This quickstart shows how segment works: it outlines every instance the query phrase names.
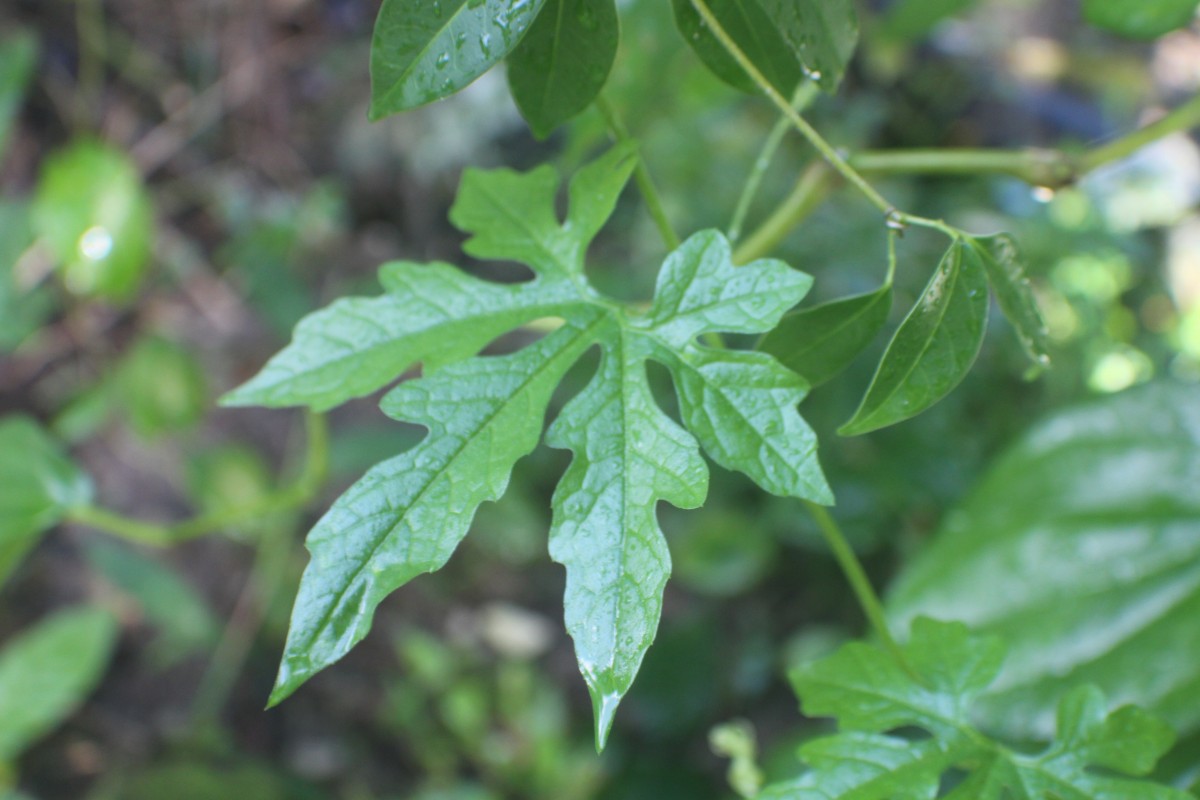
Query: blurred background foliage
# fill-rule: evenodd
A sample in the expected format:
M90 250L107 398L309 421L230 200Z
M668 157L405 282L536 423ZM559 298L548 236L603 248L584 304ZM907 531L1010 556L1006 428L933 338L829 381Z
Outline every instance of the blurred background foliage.
M168 549L141 548L71 525L0 558L0 676L9 681L3 654L40 646L36 671L66 675L51 722L31 721L24 738L5 739L13 718L0 711L0 783L33 798L419 798L423 800L727 797L724 761L708 749L707 730L734 716L753 721L771 777L793 770L792 745L824 726L800 723L784 672L863 631L861 615L812 524L795 503L764 496L739 476L717 470L704 511L659 510L676 562L661 629L603 758L591 751L589 707L560 624L563 573L544 556L549 494L566 456L542 449L521 463L507 497L484 508L449 568L417 581L383 605L370 640L279 708L262 713L305 554L300 540L316 512L370 464L417 441L364 400L334 413L330 478L308 512L283 511ZM0 415L31 415L74 453L106 506L149 520L252 506L296 471L303 438L298 415L215 410L214 397L252 374L305 312L346 293L374 293L374 268L391 258L450 260L489 275L463 256L445 214L465 165L528 167L547 159L569 173L607 140L603 120L591 110L544 142L527 132L497 71L451 99L376 124L366 123L369 36L376 6L366 0L192 0L8 0L0 15ZM805 401L839 505L836 513L879 583L885 584L1012 439L1050 409L1161 378L1200 381L1200 150L1182 133L1057 192L1008 179L888 177L880 185L903 208L981 232L1009 229L1022 244L1054 345L1054 368L1034 382L1022 381L1023 355L1000 315L966 383L928 414L865 439L835 436L871 376L867 357ZM1136 127L1151 110L1174 105L1200 88L1200 33L1184 29L1153 42L1127 42L1083 23L1075 1L879 2L862 4L863 42L841 93L814 103L809 117L839 147L1082 147ZM771 108L716 81L684 45L662 0L624 0L622 48L607 93L640 143L679 231L725 226L774 119ZM886 272L885 234L874 210L853 193L837 192L779 246L777 255L815 276L814 301L873 289ZM589 267L597 285L621 298L648 298L664 248L632 195L594 250ZM787 195L814 154L790 135L772 162L750 216L751 227ZM913 230L902 241L896 310L912 305L939 256L937 237ZM1163 768L1195 779L1195 745ZM582 385L585 364L562 397ZM91 618L86 638L69 632Z

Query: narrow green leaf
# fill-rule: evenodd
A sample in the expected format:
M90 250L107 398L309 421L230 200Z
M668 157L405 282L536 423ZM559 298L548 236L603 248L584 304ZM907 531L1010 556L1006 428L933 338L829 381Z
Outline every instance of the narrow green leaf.
M764 11L804 66L808 76L828 92L836 91L858 42L858 24L853 0L759 0Z
M452 265L437 262L425 265L397 261L381 268L380 279L388 292L374 298L343 298L303 319L296 328L290 345L270 360L259 374L221 399L223 406L261 405L275 407L306 405L320 411L377 390L420 361L431 370L447 362L473 355L498 336L529 320L558 313L567 297L543 285L501 285L473 278Z
M525 37L507 59L509 85L515 102L536 136L544 139L557 127L589 106L604 86L616 56L619 37L619 23L614 0L546 0L544 8Z
M574 456L554 495L549 555L568 569L564 608L566 626L575 643L576 657L592 698L595 714L597 749L604 746L618 704L629 688L655 635L661 611L662 594L670 569L669 552L656 518L656 503L663 499L682 509L701 506L707 493L708 473L695 440L661 412L651 394L638 341L617 328L608 330L601 365L594 379L582 393L567 404L546 435L549 446L573 450Z
M0 421L0 584L4 581L41 534L59 522L70 509L89 503L92 495L92 482L62 451L59 445L33 420L23 417L8 417Z
M1195 17L1197 6L1196 0L1083 0L1084 17L1091 23L1124 36L1141 39L1151 39L1188 25Z
M759 341L757 349L773 356L789 369L803 376L811 387L819 386L836 376L867 348L885 324L892 305L893 291L890 282L873 292L835 300L785 316L779 324Z
M17 30L0 41L0 159L4 157L13 121L22 103L37 60L38 43L34 35L26 30Z
M374 120L443 98L462 89L499 62L515 48L542 8L544 0L384 0L376 20L371 48L371 99L369 117Z
M801 60L784 39L779 29L763 10L759 0L707 0L707 5L727 32L773 87L789 98L804 76ZM706 26L690 0L673 0L676 25L685 40L709 70L723 81L743 91L757 93L758 87Z
M97 609L81 608L60 613L8 642L0 653L0 746L0 762L12 759L63 721L86 697L101 677L108 662L118 631L116 623L108 613Z
M989 724L1017 738L1045 738L1056 724L1051 711L1070 686L1094 682L1110 696L1139 703L1184 731L1200 730L1200 639L1195 622L1200 614L1200 500L1196 489L1200 468L1200 399L1192 385L1152 384L1057 414L1035 426L1001 457L959 508L947 515L940 531L901 572L886 604L891 618L900 624L920 614L954 615L983 632L998 634L1011 644L1010 655L995 692L978 705ZM1145 654L1153 652L1155 669L1146 670Z
M32 207L33 227L53 253L68 289L80 295L120 302L130 301L140 287L150 255L153 233L152 205L136 166L124 152L93 140L79 140L48 158L41 173Z
M594 314L588 319L577 319L542 340L508 357L480 357L451 365L429 376L402 384L386 397L382 406L389 416L426 425L430 434L414 448L373 468L341 497L311 531L306 542L313 558L302 578L272 704L280 702L316 672L339 659L369 631L375 608L385 596L418 575L441 568L464 536L480 503L501 497L516 461L531 451L539 439L549 398L568 367L594 342L601 317Z
M984 335L988 310L987 279L979 259L965 257L969 244L958 238L950 247L923 293L894 336L885 353L864 399L852 419L837 431L846 436L863 434L916 416L944 397L966 376L980 349Z
M1025 352L1038 368L1046 368L1049 364L1047 329L1039 309L1015 240L1006 233L987 237L968 237L967 257L978 258L981 262L1001 309L1012 325Z

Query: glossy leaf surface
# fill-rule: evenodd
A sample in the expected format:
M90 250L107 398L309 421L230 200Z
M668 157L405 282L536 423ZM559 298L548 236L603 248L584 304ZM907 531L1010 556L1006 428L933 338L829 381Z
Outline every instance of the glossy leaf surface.
M756 348L773 356L786 367L802 376L814 387L823 384L844 370L874 339L885 324L891 308L893 293L891 285L887 284L873 292L835 300L785 316L778 326L764 336Z
M739 47L772 85L785 96L790 96L804 76L802 62L761 7L759 0L708 0L707 5ZM713 74L732 86L750 93L758 93L753 81L706 26L690 0L673 0L676 25L684 39Z
M965 257L978 259L982 265L1001 309L1013 327L1026 354L1037 367L1049 366L1047 330L1015 241L1007 233L988 237L971 237L967 239L969 249Z
M70 509L88 503L92 494L92 482L62 451L59 445L33 420L23 417L8 417L0 421L0 583L5 579L41 533L58 523Z
M84 608L62 612L8 641L0 652L0 749L0 762L12 759L31 744L52 730L79 705L99 680L107 665L119 628L109 614L101 610Z
M1058 708L1057 738L1039 754L1018 753L974 728L971 707L1000 671L1005 649L997 638L972 636L963 624L938 622L922 617L914 620L911 639L903 648L906 666L879 647L855 641L792 675L806 715L837 717L840 733L804 744L799 753L812 769L797 779L769 787L760 797L772 800L884 800L946 796L955 800L1119 800L1185 800L1185 792L1134 779L1147 774L1175 740L1170 727L1136 707L1125 706L1110 713L1102 692L1082 685L1063 698ZM960 770L966 778L945 796L939 792L945 773ZM929 738L912 739L893 732L902 728L917 728Z
M96 141L80 140L50 157L44 166L32 208L33 226L57 259L63 280L68 289L80 295L118 302L129 301L140 287L150 256L153 232L153 217L150 200L136 166L124 152Z
M980 260L969 255L967 242L959 239L952 244L914 307L900 326L889 345L861 404L852 419L838 429L841 435L858 435L891 425L917 415L944 397L966 376L980 349L984 335L988 310L987 278Z
M327 406L353 391L380 387L416 361L424 364L424 377L403 383L383 399L383 410L396 419L426 426L430 434L416 447L375 467L339 499L307 538L312 560L301 583L274 703L344 654L368 632L376 605L398 586L445 563L464 536L479 505L504 493L514 463L536 446L551 395L570 366L590 347L601 348L600 368L584 391L568 403L548 433L548 442L575 454L554 498L551 556L567 567L565 619L596 709L599 746L657 630L669 559L655 511L659 499L690 509L704 501L708 481L701 446L719 463L743 471L769 491L824 502L832 500L816 459L814 435L795 410L806 384L765 354L700 349L694 339L707 332L762 333L803 297L812 279L774 260L733 267L729 243L716 231L700 232L667 258L651 307L643 313L603 297L587 284L583 263L588 245L611 213L634 165L632 149L618 148L578 172L569 185L566 219L560 222L555 209L558 179L552 170L467 172L450 218L470 236L464 248L475 257L525 262L537 276L529 283L502 286L461 276L451 281L452 267L437 264L447 293L424 295L404 275L434 269L409 263L384 269L392 303L436 306L439 333L430 336L427 315L356 314L346 328L332 311L363 300L343 300L301 322L292 343L255 378L230 396L230 401ZM554 333L510 355L469 357L498 332L547 313L566 320ZM687 432L659 410L647 384L646 360L660 361L674 373ZM319 374L334 363L336 381Z
M1055 415L1035 426L996 463L959 509L949 512L936 538L901 572L887 604L892 618L901 623L919 614L955 615L979 630L1001 634L1012 647L1004 672L980 709L993 724L1017 736L1046 736L1054 723L1049 711L1070 686L1093 682L1119 702L1136 702L1163 716L1180 731L1200 729L1200 578L1200 403L1194 387L1166 383L1150 385ZM1155 669L1143 669L1151 652Z
M806 74L828 92L836 91L856 47L858 39L858 22L853 0L758 0L763 10L804 66Z
M507 59L509 86L515 102L536 136L544 138L560 125L589 106L604 86L617 53L619 27L615 0L546 0L545 6L525 37Z
M1154 38L1185 26L1194 19L1197 7L1197 0L1083 0L1084 17L1091 23L1124 36L1142 39Z
M371 91L370 118L375 120L446 97L465 87L508 55L518 44L542 8L544 0L384 0L376 20L371 49Z

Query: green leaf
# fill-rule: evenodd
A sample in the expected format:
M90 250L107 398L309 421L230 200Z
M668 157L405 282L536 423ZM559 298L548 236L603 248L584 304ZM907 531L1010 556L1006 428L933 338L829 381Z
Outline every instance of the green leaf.
M798 56L788 45L779 29L763 10L759 0L708 0L707 5L729 35L772 86L785 96L791 96L804 76L802 63ZM758 93L758 87L706 26L690 0L673 0L676 25L682 35L708 69L723 81L745 92Z
M803 376L813 388L823 384L844 370L872 341L885 324L892 305L893 292L890 282L872 292L835 300L788 315L759 341L757 349L771 355L787 368Z
M1046 325L1041 315L1021 257L1015 241L1007 233L986 237L966 237L969 248L967 257L976 258L982 263L989 282L1003 312L1013 326L1024 350L1037 367L1042 368L1049 366L1049 360Z
M853 0L758 0L763 10L804 66L806 74L828 92L836 91L858 42L858 24Z
M769 787L762 796L771 800L893 800L897 798L934 799L945 774L953 769L967 773L963 782L948 795L956 800L1119 800L1182 800L1188 796L1178 790L1132 779L1147 774L1172 745L1175 736L1164 723L1129 705L1109 713L1102 692L1084 685L1064 698L1058 709L1058 738L1039 754L1026 755L988 737L972 725L972 706L1000 669L1005 650L996 637L974 637L962 623L942 623L919 616L913 623L911 640L902 648L904 664L878 646L855 642L792 675L806 715L837 717L841 733L804 744L799 754L813 768L796 780ZM927 735L916 740L886 732L916 727Z
M384 0L375 23L370 59L372 84L369 117L374 120L446 97L465 87L509 54L532 24L543 6L544 0Z
M619 330L610 331L601 367L587 389L566 406L546 436L549 446L573 450L574 456L554 495L550 556L566 567L565 623L574 641L578 663L589 689L595 711L597 748L603 748L618 703L631 685L645 653L654 639L661 610L662 594L670 569L669 551L656 519L656 503L662 498L683 509L701 506L707 493L708 473L694 438L681 429L656 406L646 379L644 342Z
M23 417L8 417L0 421L0 584L9 575L40 534L57 524L73 508L88 504L92 495L92 485L89 479L61 450L58 444L33 420Z
M32 208L33 226L57 259L63 280L68 289L80 295L118 302L128 302L140 287L150 255L153 232L153 214L150 200L136 166L124 152L93 140L80 140L47 159L40 177Z
M557 127L589 106L604 86L616 56L619 37L619 23L614 0L546 0L545 6L525 37L507 59L509 85L515 102L536 136L544 139Z
M957 238L948 250L923 293L892 339L858 410L838 431L842 435L860 435L916 416L944 397L966 376L980 349L985 331L988 308L987 279L979 258L968 257L969 244Z
M0 761L10 760L62 722L86 697L101 677L108 662L118 631L116 623L107 612L97 609L82 608L62 612L8 642L0 653L0 717L4 722L0 727Z
M52 310L53 302L44 286L25 291L19 284L15 270L19 259L34 240L27 203L0 200L0 351L13 348L34 333Z
M1197 6L1196 0L1083 0L1084 17L1091 23L1124 36L1142 39L1156 38L1173 30L1187 26L1195 17Z
M208 393L203 368L195 357L179 344L161 337L150 336L141 338L121 362L114 387L120 399L119 405L138 434L146 438L152 438L189 428L201 419L208 405Z
M708 475L699 445L722 464L743 471L770 491L827 502L830 496L816 459L814 437L794 407L804 394L804 381L763 354L700 348L694 340L703 333L762 333L803 297L812 279L774 260L734 268L727 240L715 231L698 232L667 258L652 305L644 311L606 299L588 284L583 268L587 248L611 212L634 166L632 147L618 147L580 171L569 184L567 218L561 223L555 210L558 180L553 170L468 172L450 216L470 236L464 248L477 257L526 263L537 276L529 283L504 286L468 279L447 266L400 265L384 273L391 303L429 305L436 324L428 326L420 313L390 314L378 308L346 316L343 300L301 322L292 344L231 398L235 401L301 402L322 407L386 384L414 363L424 363L424 377L402 384L382 401L389 416L430 428L418 446L372 469L339 499L308 536L312 560L302 580L273 703L284 698L315 672L344 655L369 630L374 609L383 597L418 574L438 569L452 554L480 504L503 494L515 461L535 447L552 392L585 350L601 347L600 368L583 393L569 402L548 433L549 444L575 452L555 496L550 555L567 567L566 623L596 708L598 745L602 746L618 703L630 686L657 627L670 560L655 514L659 499L688 509L704 501ZM553 314L565 321L553 334L511 355L468 358L495 335L531 318ZM647 383L646 360L660 361L674 373L687 433L658 408ZM437 271L441 292L405 290L404 275Z
M889 6L880 24L880 30L886 37L907 41L917 40L925 36L940 22L946 18L959 13L974 5L977 0L898 0Z
M22 103L37 60L38 44L36 37L30 31L18 30L0 41L0 160L4 156L13 122Z
M980 710L992 725L1015 737L1046 737L1055 724L1050 711L1070 686L1094 682L1110 696L1148 707L1182 731L1200 730L1200 684L1195 667L1200 661L1200 639L1195 622L1200 612L1200 509L1200 401L1193 386L1152 384L1057 414L1035 426L1002 456L958 509L948 514L938 534L901 572L887 603L891 618L901 623L919 614L955 615L979 630L1000 635L1011 644L1010 657L993 693L980 702ZM1146 653L1154 653L1154 670L1147 669Z

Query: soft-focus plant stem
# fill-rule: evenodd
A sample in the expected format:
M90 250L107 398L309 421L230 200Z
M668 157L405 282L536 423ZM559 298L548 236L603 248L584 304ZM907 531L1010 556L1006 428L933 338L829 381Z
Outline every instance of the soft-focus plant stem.
M328 434L325 417L309 411L305 416L307 441L304 465L299 475L289 484L257 503L211 514L205 514L176 523L150 523L134 519L94 506L82 506L71 511L66 519L70 522L88 526L136 543L154 546L167 546L239 525L255 521L276 513L301 507L312 500L324 480L328 463Z

